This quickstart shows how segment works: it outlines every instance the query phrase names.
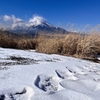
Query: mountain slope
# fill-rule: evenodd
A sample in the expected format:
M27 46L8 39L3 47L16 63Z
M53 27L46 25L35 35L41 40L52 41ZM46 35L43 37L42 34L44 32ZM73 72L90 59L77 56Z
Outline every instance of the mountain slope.
M37 18L33 20L26 23L27 22L21 21L17 22L12 25L12 28L7 29L5 30L10 32L17 33L26 33L26 34L28 33L33 34L42 32L41 33L43 32L44 33L56 33L60 34L58 33L64 34L69 33L69 32L62 28L53 26L53 25L44 20L40 20Z

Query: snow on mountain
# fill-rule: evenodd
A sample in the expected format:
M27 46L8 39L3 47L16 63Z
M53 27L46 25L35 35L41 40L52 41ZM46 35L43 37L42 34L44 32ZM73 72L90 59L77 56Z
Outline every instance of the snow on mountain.
M53 54L51 55L46 54L38 53L33 50L22 50L6 49L0 48L0 100L99 100L100 98L100 64L87 61L71 57L62 56Z
M40 25L45 21L44 18L43 18L39 16L36 16L34 17L29 20L29 22L31 26L34 25L35 26Z
M43 18L39 16L33 16L33 18L30 18L28 22L24 21L19 18L16 18L14 15L10 16L5 15L4 18L5 21L10 21L12 24L10 29L10 27L5 29L7 31L13 32L16 33L36 33L40 32L53 33L68 33L65 29L58 27L56 27L49 23Z

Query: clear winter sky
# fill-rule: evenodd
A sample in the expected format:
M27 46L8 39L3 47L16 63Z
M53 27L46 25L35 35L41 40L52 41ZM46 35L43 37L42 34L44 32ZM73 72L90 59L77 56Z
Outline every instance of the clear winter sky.
M1 18L5 15L12 16L10 15L15 15L17 19L18 18L25 20L23 21L28 21L33 15L37 15L42 17L46 19L46 20L54 25L58 26L61 25L65 27L65 25L67 25L69 23L77 25L84 25L89 24L93 25L100 24L100 0L0 0L0 14Z

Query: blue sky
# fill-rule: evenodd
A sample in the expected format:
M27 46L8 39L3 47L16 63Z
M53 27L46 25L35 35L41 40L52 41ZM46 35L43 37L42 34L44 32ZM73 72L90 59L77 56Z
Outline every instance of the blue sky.
M95 25L100 24L100 0L0 0L0 16L9 15L7 16L14 15L19 18L24 20L27 21L34 15L38 15L41 16L46 19L46 20L54 25L58 26L67 27L65 26L69 23L74 24L80 26L88 24Z

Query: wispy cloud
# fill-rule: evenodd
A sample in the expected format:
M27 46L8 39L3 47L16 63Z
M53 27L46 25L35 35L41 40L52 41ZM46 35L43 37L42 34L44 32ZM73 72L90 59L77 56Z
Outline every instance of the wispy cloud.
M3 17L4 21L10 21L15 23L21 21L23 20L19 18L14 17L16 16L15 15L7 16L9 15L4 15Z
M28 21L25 21L19 18L18 18L15 15L11 15L9 16L9 15L4 15L4 16L0 17L5 22L2 24L7 23L8 24L2 25L7 27L9 22L11 28L14 28L14 27L28 27L29 26L35 25L36 26L42 23L45 19L42 17L41 16L35 15L32 18L29 18L29 20ZM6 25L7 25L7 26Z
M29 19L29 21L30 23L35 22L38 24L39 24L46 19L43 19L45 18L35 15L33 17Z

